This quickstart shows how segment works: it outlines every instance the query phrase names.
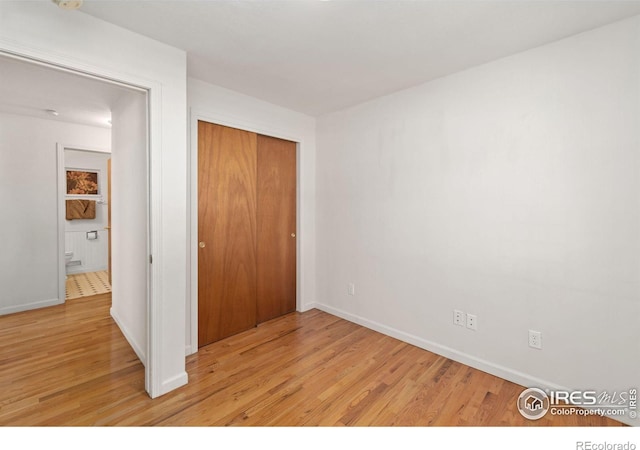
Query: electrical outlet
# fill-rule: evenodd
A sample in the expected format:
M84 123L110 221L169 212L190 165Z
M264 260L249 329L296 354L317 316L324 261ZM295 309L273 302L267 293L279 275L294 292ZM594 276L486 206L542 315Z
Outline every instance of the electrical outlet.
M465 313L459 310L454 310L453 313L453 323L456 325L460 326L464 326L465 324Z
M466 327L469 329L476 331L477 329L477 315L467 314L466 319Z
M542 339L541 332L532 330L529 330L529 345L531 348L542 349Z
M353 283L349 283L348 286L348 295L353 296L355 295L355 284Z

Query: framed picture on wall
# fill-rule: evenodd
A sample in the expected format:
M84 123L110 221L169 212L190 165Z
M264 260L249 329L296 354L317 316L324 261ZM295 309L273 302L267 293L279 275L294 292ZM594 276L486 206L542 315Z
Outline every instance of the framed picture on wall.
M76 169L66 168L66 194L70 196L75 195L80 195L84 196L89 195L99 195L99 171L95 170L81 169Z

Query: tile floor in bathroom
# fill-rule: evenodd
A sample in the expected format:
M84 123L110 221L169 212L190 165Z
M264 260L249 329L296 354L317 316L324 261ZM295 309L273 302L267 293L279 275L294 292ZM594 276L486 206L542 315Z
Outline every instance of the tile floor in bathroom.
M67 300L101 294L110 293L111 291L111 286L109 282L107 271L100 271L98 272L93 272L74 274L68 275L66 282L66 298Z

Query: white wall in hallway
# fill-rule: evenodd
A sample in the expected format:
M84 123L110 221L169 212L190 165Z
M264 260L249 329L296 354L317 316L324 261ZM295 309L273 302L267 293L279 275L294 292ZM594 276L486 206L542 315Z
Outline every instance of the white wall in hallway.
M148 234L147 230L148 194L146 178L147 156L147 128L146 95L139 93L132 93L121 98L112 110L113 131L112 136L112 194L111 198L112 218L112 302L111 315L116 321L141 360L145 365L147 352L147 309L148 289L147 285L148 255Z
M455 74L318 119L317 186L317 300L322 308L523 384L617 391L637 386L640 381L640 341L637 334L640 302L640 20L636 17ZM452 325L454 308L477 315L478 331ZM528 329L542 331L543 350L528 348ZM346 294L349 282L355 283L355 297Z
M19 115L0 113L0 241L2 245L0 256L0 314L4 314L58 303L57 166L56 143L89 148L110 148L112 130Z

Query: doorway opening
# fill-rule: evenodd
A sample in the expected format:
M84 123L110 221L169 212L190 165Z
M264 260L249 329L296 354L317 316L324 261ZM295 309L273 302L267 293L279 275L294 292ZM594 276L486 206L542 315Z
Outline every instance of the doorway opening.
M110 235L111 203L111 149L102 150L76 149L62 145L62 155L63 163L58 166L58 182L64 185L58 187L58 193L64 192L62 202L58 198L58 203L64 205L65 221L58 226L64 228L64 242L59 242L59 248L63 247L65 256L65 301L102 294L111 293L111 239Z
M0 276L3 286L9 286L0 302L0 315L65 303L67 272L103 269L112 275L113 286L110 314L145 367L146 390L151 394L149 380L149 313L151 273L149 266L150 231L149 92L145 89L0 51L0 72L4 81L0 93L0 114L7 123L18 124L23 130L10 135L13 140L3 156L6 173L13 171L12 192L3 193L15 201L9 238L16 242L16 248L5 254L15 272L27 274L32 282L26 282L9 270ZM105 154L109 149L114 172L111 196L107 191L107 169L94 169L89 163L69 163L64 153ZM67 191L67 172L83 173L84 178L97 184L95 191ZM107 208L112 209L114 230L109 240L109 225L95 222L96 216L108 217ZM104 266L104 256L112 253L112 270ZM78 235L75 243L66 239L66 233ZM111 244L112 251L97 244ZM30 189L30 184L37 185L39 189ZM71 264L67 266L67 253Z

